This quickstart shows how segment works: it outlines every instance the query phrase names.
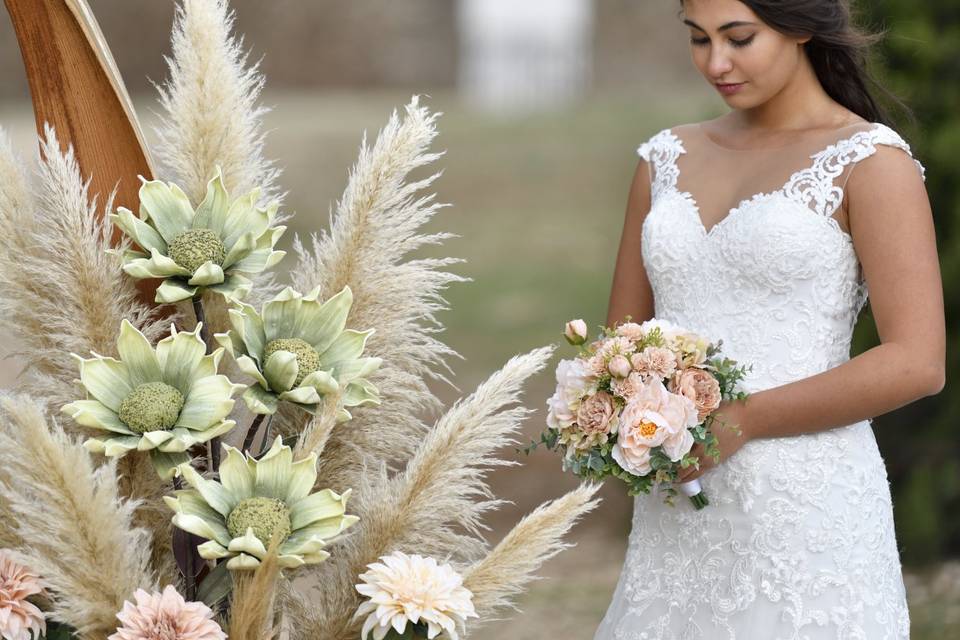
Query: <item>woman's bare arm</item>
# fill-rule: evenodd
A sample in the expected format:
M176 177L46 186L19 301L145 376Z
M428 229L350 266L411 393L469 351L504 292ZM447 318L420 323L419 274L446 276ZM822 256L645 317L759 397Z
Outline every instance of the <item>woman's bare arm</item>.
M630 189L623 228L615 267L607 317L607 326L613 326L624 321L626 316L630 316L634 321L641 322L652 317L654 312L653 295L643 264L641 250L641 234L643 222L651 206L649 169L645 160L640 160L634 175Z
M924 184L913 159L897 148L881 146L874 155L858 163L847 184L851 234L864 271L881 344L828 371L778 387L751 394L743 416L749 437L759 438L795 435L850 424L897 409L922 397L939 393L944 387L946 345L942 287L931 208Z

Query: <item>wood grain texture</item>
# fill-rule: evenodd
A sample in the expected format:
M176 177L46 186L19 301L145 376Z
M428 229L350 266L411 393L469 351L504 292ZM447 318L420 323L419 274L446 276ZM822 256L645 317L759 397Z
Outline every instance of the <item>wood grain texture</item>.
M98 25L85 0L4 0L19 43L30 88L38 133L42 136L45 122L53 125L63 149L72 144L82 175L91 179L90 193L102 206L115 188L114 205L138 211L139 174L153 180L154 173L142 132L115 62ZM138 287L145 301L152 302L159 280L141 280ZM121 232L116 228L114 242Z

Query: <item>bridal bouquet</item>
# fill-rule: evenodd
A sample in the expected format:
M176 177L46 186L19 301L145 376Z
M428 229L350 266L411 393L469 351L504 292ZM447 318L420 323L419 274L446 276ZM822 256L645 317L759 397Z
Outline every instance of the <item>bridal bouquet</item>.
M547 429L528 451L541 444L563 453L563 468L579 476L599 480L613 475L628 484L630 496L649 492L654 484L666 486L666 501L672 505L679 470L699 463L691 451L695 443L702 443L706 454L718 460L719 452L713 429L719 421L714 414L722 400L747 398L747 393L734 389L747 370L731 359L719 357L721 343L711 344L705 338L659 318L639 324L627 321L614 329L604 328L601 337L587 345L588 333L584 320L574 320L566 324L564 335L570 344L582 347L578 357L560 362L556 371L557 389L548 402ZM698 510L709 503L697 479L677 485Z
M446 286L465 279L445 271L454 258L411 258L408 252L444 241L448 234L422 231L442 206L421 192L439 175L408 179L441 156L430 151L438 118L414 98L402 117L395 112L372 145L365 141L327 229L293 245L297 255L285 287L270 272L286 254L274 248L285 229L276 169L263 155L261 76L246 64L225 0L183 0L176 11L170 81L160 88L164 117L158 132L162 180L143 176L137 205L129 209L92 201L77 156L47 127L35 184L0 135L0 309L27 365L15 392L0 393L0 638L26 640L39 636L121 640L241 640L461 638L513 601L543 561L566 546L561 539L578 518L595 507L597 486L586 484L526 515L495 547L484 538L482 516L500 506L485 480L527 413L516 405L524 382L548 363L551 347L515 357L471 394L444 412L429 383L444 381L451 349L436 337Z

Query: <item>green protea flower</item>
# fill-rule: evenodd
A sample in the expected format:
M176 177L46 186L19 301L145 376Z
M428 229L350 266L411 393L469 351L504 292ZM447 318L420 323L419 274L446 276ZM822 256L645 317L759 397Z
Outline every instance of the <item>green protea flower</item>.
M381 365L381 358L361 357L367 339L373 330L362 332L344 329L352 301L352 293L348 286L322 304L318 299L319 287L304 296L289 287L263 306L261 315L251 305L236 301L229 312L232 330L214 336L235 358L240 369L257 380L242 396L252 412L263 414L274 414L280 400L290 401L314 413L324 394L342 391L341 404L345 407L379 403L378 390L364 378ZM350 419L350 413L341 408L339 420Z
M267 453L259 460L225 444L226 456L220 467L220 482L205 479L187 463L180 466L180 472L193 489L176 491L164 500L174 511L173 524L183 530L207 539L197 550L204 559L230 558L226 568L233 570L255 569L264 557L275 533L279 535L279 567L291 568L323 562L330 554L322 549L360 518L344 513L351 489L340 495L329 489L311 493L317 477L315 453L294 463L291 448L282 443L279 435Z
M236 403L232 396L245 386L235 385L217 371L223 348L205 356L206 347L199 335L201 324L192 332L178 332L172 325L171 336L159 341L155 350L144 335L125 319L117 343L120 360L93 353L93 358L88 359L72 354L80 363L80 380L93 399L73 401L60 409L81 425L109 432L104 438L90 438L83 444L88 450L119 458L131 450L148 451L159 475L166 480L172 477L178 465L191 459L186 450L196 444L205 442L230 430L236 422L225 419Z
M155 296L155 302L170 303L194 297L204 287L230 297L242 298L251 290L251 282L242 273L258 273L275 265L286 253L272 249L287 227L282 226L270 227L279 205L273 202L265 208L258 208L259 188L230 202L218 167L214 176L208 183L206 197L195 210L184 192L175 184L141 179L139 217L121 206L110 218L144 251L125 250L122 254L124 271L135 278L164 278Z

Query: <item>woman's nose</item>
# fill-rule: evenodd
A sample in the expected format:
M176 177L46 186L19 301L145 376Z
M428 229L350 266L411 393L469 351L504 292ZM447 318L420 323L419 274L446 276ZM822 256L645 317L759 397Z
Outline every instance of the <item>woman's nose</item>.
M732 70L732 62L727 54L722 47L712 47L708 63L708 71L711 77L715 80L721 80L725 74Z

